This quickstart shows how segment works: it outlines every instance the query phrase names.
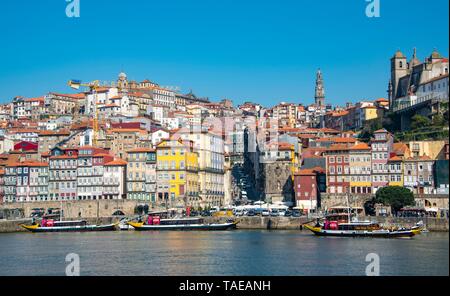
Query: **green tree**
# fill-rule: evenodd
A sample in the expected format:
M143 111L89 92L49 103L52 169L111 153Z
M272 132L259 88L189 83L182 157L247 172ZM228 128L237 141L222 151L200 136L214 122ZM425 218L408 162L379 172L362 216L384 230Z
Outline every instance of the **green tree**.
M439 114L438 114L434 116L432 122L434 127L435 126L440 127L445 125L445 119L443 115Z
M369 142L372 137L374 136L372 132L366 130L362 130L359 134L358 136L359 140L363 141L364 142Z
M374 198L372 198L372 199L364 203L364 207L366 215L369 216L374 216L376 215L376 211L375 206L376 202Z
M376 196L375 198L377 203L381 203L385 205L390 205L393 213L397 213L400 209L406 206L410 206L415 204L414 196L412 192L408 189L404 187L396 186L385 187L380 189L376 192Z
M424 116L417 114L411 118L411 128L412 130L416 130L422 128L427 127L431 125L431 120L428 118Z

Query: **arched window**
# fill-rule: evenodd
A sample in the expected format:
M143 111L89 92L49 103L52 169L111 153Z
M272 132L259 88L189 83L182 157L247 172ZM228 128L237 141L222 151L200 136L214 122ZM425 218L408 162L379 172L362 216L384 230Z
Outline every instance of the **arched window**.
M399 67L402 68L403 68L403 62L401 60L399 63Z

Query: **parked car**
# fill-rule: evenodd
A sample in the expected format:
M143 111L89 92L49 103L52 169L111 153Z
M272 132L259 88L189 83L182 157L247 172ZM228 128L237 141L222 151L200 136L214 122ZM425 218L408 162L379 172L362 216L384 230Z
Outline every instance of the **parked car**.
M203 211L202 210L201 216L206 217L207 216L211 216L212 215L210 211L205 211L207 210Z
M45 213L45 209L43 208L33 208L30 216L32 218L41 218Z
M263 216L270 216L270 212L267 210L263 210L261 214Z
M260 216L262 215L262 211L264 210L261 209L256 209L254 210L255 214L255 215Z
M252 217L250 216L255 216L256 214L254 210L249 210L247 214L247 216Z
M301 212L297 210L294 210L292 213L292 217L301 217Z
M241 210L237 211L236 210L234 215L240 217L238 216L243 216L244 214L245 213Z
M190 216L194 217L199 215L200 214L196 211L191 211L190 214Z
M279 216L279 213L277 209L272 209L270 213L270 216L274 217Z
M291 217L293 214L291 211L287 210L284 215L284 216L289 217Z

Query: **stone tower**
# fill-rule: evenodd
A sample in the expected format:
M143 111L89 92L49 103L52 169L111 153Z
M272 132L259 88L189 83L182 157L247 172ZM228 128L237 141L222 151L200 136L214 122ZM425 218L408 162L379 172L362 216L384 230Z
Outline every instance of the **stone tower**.
M391 59L391 81L390 83L392 84L391 89L392 94L390 100L390 106L392 106L393 101L396 98L398 90L398 85L400 78L406 76L408 73L408 65L406 56L405 56L399 49Z
M323 79L322 74L320 68L317 72L316 78L315 97L315 104L320 107L325 107L325 91L323 83Z
M122 71L119 75L117 83L118 87L118 88L123 89L124 89L128 88L128 84L127 75L123 72Z

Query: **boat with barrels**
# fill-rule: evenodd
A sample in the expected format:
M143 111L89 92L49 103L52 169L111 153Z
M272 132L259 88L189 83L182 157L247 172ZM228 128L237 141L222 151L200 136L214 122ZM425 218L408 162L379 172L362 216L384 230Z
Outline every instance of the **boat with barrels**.
M31 232L82 232L105 231L112 231L116 230L117 223L115 223L104 225L89 225L86 220L72 221L57 221L50 219L42 219L40 223L33 222L32 224L28 225L22 224L21 227Z
M303 225L317 236L351 237L362 237L385 238L403 238L412 237L420 233L424 228L423 222L419 222L414 226L409 228L397 226L383 227L378 222L364 221L358 221L357 219L351 220L350 215L348 215L346 220L343 220L345 216L338 214L331 214L333 215L326 216L322 225L319 218L315 226L307 225Z
M160 216L148 216L147 221L130 221L126 223L131 226L137 231L158 231L173 230L180 231L187 230L210 231L231 230L236 229L237 222L230 220L225 223L212 223L208 224L203 222L205 221L201 218L175 218L161 219Z

